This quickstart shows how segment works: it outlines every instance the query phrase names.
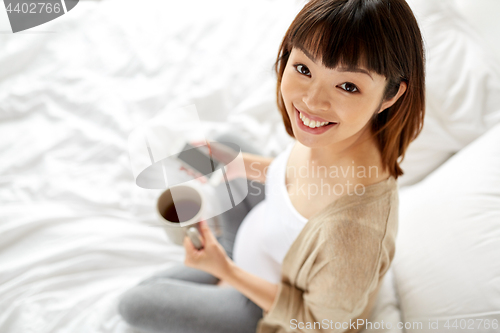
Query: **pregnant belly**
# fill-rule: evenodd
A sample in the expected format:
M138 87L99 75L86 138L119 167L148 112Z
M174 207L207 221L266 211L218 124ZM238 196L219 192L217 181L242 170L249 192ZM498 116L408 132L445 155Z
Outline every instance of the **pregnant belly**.
M265 199L257 204L246 216L239 227L236 235L233 250L233 257L235 264L242 268L246 267L250 260L252 262L259 258L254 258L254 256L259 254L262 251L261 246L264 225Z
M272 226L273 222L268 220L266 205L266 199L264 199L249 212L240 226L236 236L233 251L233 258L236 265L246 271L274 283L279 280L281 267L279 263L272 259L272 255L269 251L269 245L273 246L275 242L275 232Z

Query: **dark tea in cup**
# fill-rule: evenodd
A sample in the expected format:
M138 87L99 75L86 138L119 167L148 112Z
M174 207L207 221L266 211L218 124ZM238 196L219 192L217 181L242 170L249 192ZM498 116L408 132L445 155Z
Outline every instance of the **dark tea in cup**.
M200 211L201 205L195 201L189 200L181 200L174 204L173 202L167 206L162 215L167 221L173 222L185 222L193 218ZM179 216L182 216L182 221L180 220Z
M201 191L196 186L185 184L181 184L170 187L161 194L157 200L156 211L160 220L165 226L165 230L168 236L175 244L182 245L188 229L193 226L198 224L203 217L203 213L205 210L205 201Z

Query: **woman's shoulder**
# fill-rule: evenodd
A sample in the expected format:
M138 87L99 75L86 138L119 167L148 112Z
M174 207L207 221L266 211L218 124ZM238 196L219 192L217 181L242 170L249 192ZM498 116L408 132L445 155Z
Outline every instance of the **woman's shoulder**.
M397 180L393 176L389 176L388 178L379 182L370 184L359 189L351 195L346 195L341 197L334 201L314 217L315 223L319 223L326 234L338 232L337 228L346 229L354 229L367 228L379 230L381 234L385 233L387 228L397 228L398 210L399 205Z
M392 194L397 194L398 186L397 181L394 176L390 175L382 180L378 179L371 179L370 181L358 182L352 182L351 186L352 191L344 193L346 194L333 199L331 205L326 206L328 208L332 208L336 211L344 209L366 208L366 204L369 202L378 201L384 202L385 199L394 195ZM392 200L390 201L386 204L390 204Z

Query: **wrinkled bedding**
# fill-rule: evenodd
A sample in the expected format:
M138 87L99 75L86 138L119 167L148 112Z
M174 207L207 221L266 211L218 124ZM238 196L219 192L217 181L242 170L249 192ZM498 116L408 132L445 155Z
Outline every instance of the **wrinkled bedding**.
M172 244L161 229L149 225L155 220L154 203L160 191L143 189L135 185L127 149L127 138L133 128L166 110L194 102L210 133L223 132L230 128L244 135L257 134L261 137L263 153L276 154L288 143L286 136L274 133L279 117L259 113L274 95L261 92L273 82L271 67L279 41L296 6L282 1L255 1L244 3L230 1L192 2L109 0L105 1L84 1L63 17L23 33L15 34L0 34L0 246L0 332L26 333L31 332L132 332L116 313L116 298L128 288L154 272L183 260L183 248ZM228 115L237 114L227 127ZM278 21L273 15L278 11L283 15Z

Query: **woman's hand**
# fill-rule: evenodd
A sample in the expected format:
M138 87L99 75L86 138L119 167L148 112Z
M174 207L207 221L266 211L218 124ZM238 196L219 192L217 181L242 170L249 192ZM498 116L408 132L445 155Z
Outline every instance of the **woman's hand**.
M186 257L184 263L186 266L202 270L218 278L239 291L260 307L266 312L269 311L278 294L278 285L270 282L258 276L245 271L237 266L227 255L224 249L216 239L205 221L201 221L201 230L204 248L198 251L192 244L188 236L185 237L183 244L186 251Z
M246 178L247 175L245 169L240 167L234 163L230 164L229 163L234 160L237 154L234 150L221 143L214 143L215 147L213 150L208 142L202 141L193 141L189 143L195 147L207 145L209 151L213 158L223 164L224 169L228 182L236 178ZM198 179L202 183L207 183L207 177L196 171L187 169L181 165L180 170L184 171L190 175L194 178Z
M180 166L179 170L184 171L188 174L194 178L199 180L202 183L206 183L207 181L207 179L205 175L203 175L200 173L193 170L187 169L183 166Z
M203 247L201 250L197 250L192 243L189 237L186 235L183 242L183 245L186 251L186 256L184 262L186 266L202 270L220 279L228 274L231 266L231 260L227 255L226 251L217 240L210 229L206 221L202 220L200 225Z

